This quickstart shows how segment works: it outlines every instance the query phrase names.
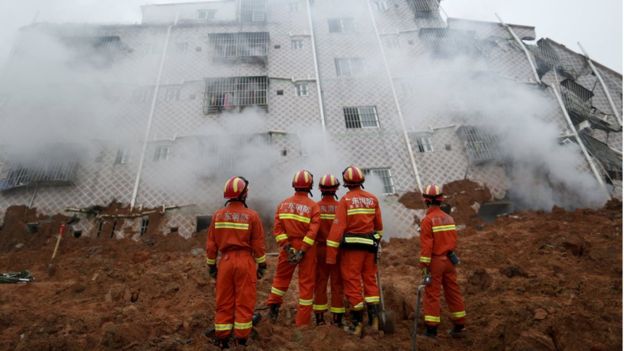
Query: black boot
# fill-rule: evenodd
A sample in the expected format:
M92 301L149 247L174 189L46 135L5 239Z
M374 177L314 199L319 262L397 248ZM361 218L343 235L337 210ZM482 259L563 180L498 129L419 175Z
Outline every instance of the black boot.
M350 319L351 325L346 329L349 333L359 337L363 337L363 328L364 330L363 321L363 310L356 311L351 309L350 314Z
M368 325L375 331L379 331L379 304L367 304L368 321Z
M343 325L343 313L333 313L332 320L332 321L335 326L342 327Z
M453 328L449 330L449 335L450 335L455 338L459 338L463 337L465 332L464 325L456 324L455 324Z
M318 326L321 325L325 325L324 314L324 312L315 312L316 321L316 325Z
M269 317L272 322L277 322L277 320L279 316L280 305L278 304L271 304L270 307Z
M215 345L219 347L221 349L229 349L229 338L224 338L226 339L216 339L215 341Z
M245 338L241 338L237 339L237 345L242 346L246 346L247 344L247 339Z
M437 335L437 326L426 325L426 330L424 335L428 337L430 337L435 338Z

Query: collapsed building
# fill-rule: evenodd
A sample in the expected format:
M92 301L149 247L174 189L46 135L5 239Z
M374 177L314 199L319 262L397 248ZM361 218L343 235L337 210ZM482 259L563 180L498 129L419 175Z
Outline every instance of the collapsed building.
M519 159L506 149L507 135L492 127L492 120L471 116L491 113L466 105L457 90L472 90L469 98L481 107L495 104L491 96L481 96L473 87L502 86L539 96L539 119L558 129L554 147L571 150L583 161L574 170L591 178L597 190L621 199L622 171L622 75L549 39L536 40L534 27L447 18L437 0L328 1L324 0L220 0L143 6L141 24L62 24L36 23L22 29L5 72L17 80L22 69L35 70L27 58L32 47L44 42L62 52L62 67L99 85L70 91L69 102L33 97L37 92L15 89L4 83L0 89L0 123L10 127L9 119L48 113L68 130L76 129L75 138L43 140L37 147L16 147L8 140L0 141L0 214L13 205L24 205L51 214L64 211L85 215L78 225L88 235L121 237L155 231L188 236L207 227L212 212L221 206L222 183L231 175L242 174L251 180L254 193L250 203L269 221L279 196L287 194L291 172L316 158L314 172L339 172L346 162L361 166L376 182L375 192L383 193L384 213L395 236L414 235L414 211L404 208L397 200L401 194L431 182L443 183L466 178L487 185L496 198L512 197L518 170L532 159ZM547 161L531 172L536 181L548 182L557 203L569 198L570 189L553 177ZM43 88L45 97L55 90L66 95L64 83ZM453 80L459 69L470 84L454 86ZM322 131L310 150L308 131ZM100 128L115 132L83 135L79 132ZM439 83L441 88L431 97L422 90ZM525 135L527 144L541 143L540 135ZM515 110L523 101L506 101L505 109ZM426 107L433 99L445 109ZM68 124L67 114L79 115ZM154 222L154 212L162 218ZM325 159L331 166L321 167Z

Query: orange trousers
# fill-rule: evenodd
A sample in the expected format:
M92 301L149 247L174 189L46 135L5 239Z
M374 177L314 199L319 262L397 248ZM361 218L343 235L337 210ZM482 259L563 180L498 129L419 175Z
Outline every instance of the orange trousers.
M456 270L450 261L446 256L435 256L434 254L429 267L432 280L430 285L426 286L424 300L424 320L427 325L435 326L440 323L440 298L441 288L443 288L446 302L448 306L454 324L464 325L466 313L463 298L457 280Z
M317 245L317 253L316 276L313 310L316 312L323 312L329 309L333 313L345 313L344 302L344 298L340 268L340 260L338 257L336 264L332 265L326 265L326 245ZM327 290L328 280L331 280L331 305L329 308L328 303Z
M348 300L352 310L362 310L364 306L364 302L377 305L380 301L379 290L376 279L377 268L375 254L364 250L347 249L341 251L341 260L340 265L344 288L344 293ZM364 293L364 298L362 295L362 289Z
M300 263L297 265L292 264L287 261L287 255L285 251L281 249L278 259L278 263L272 285L271 291L267 301L267 305L282 304L283 297L286 293L295 270L298 266L299 298L297 312L295 320L296 326L305 326L311 323L316 263L316 244L308 249Z
M224 252L219 262L216 285L216 306L215 329L216 337L220 339L224 339L229 337L233 328L235 337L240 339L248 337L252 329L252 319L256 301L256 263L250 252L246 250Z

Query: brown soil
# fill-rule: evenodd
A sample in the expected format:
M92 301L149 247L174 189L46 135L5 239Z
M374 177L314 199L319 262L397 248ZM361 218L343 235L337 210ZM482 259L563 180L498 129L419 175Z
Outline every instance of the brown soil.
M0 350L216 350L202 333L214 322L214 283L207 274L201 250L205 237L200 235L187 240L175 235L146 234L137 242L127 239L68 237L62 240L55 276L47 277L47 265L54 246L54 230L15 237L6 225L0 235L0 271L31 270L37 281L26 285L0 285ZM452 339L442 332L449 327L448 316L443 308L441 332L437 340L419 339L419 350L621 350L622 336L622 214L621 203L613 201L600 210L577 210L570 213L556 208L551 213L522 212L500 218L494 223L468 227L460 232L459 252L462 262L458 269L460 284L465 295L468 329L466 339ZM420 278L418 263L418 238L408 239L392 239L384 248L381 270L387 305L397 316L397 332L392 335L369 335L360 341L331 326L326 326L297 330L292 325L295 297L291 288L279 322L274 326L265 319L258 328L259 336L247 350L409 350L409 330L413 322L416 287ZM275 263L273 256L269 261L269 278L262 279L258 288L258 306L266 299ZM23 244L20 248L7 244L16 240Z
M461 180L448 183L443 186L443 190L445 197L445 202L452 207L451 213L457 224L475 225L481 222L477 215L478 208L475 203L479 205L492 200L492 196L488 188L469 180ZM412 192L407 192L398 199L406 207L412 209L425 209L421 193L417 191ZM415 219L417 223L420 220Z

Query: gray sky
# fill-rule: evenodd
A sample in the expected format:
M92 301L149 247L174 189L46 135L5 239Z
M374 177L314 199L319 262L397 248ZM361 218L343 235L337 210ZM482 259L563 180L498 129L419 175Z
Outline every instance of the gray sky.
M505 22L509 23L535 26L538 38L547 37L563 44L574 51L581 52L576 43L580 41L593 59L621 73L622 69L622 0L594 0L590 1L582 0L443 0L442 5L449 17L455 17L488 21L498 21L495 16L495 12L499 14Z
M496 21L494 12L498 12L507 23L531 25L536 27L538 37L548 37L578 51L576 42L580 41L594 59L622 73L622 0L443 0L442 4L449 16L479 20ZM147 0L0 0L0 65L4 62L9 52L17 28L30 23L36 18L40 21L56 22L60 21L79 22L140 22L140 5L147 3L183 2L188 0L153 1Z

